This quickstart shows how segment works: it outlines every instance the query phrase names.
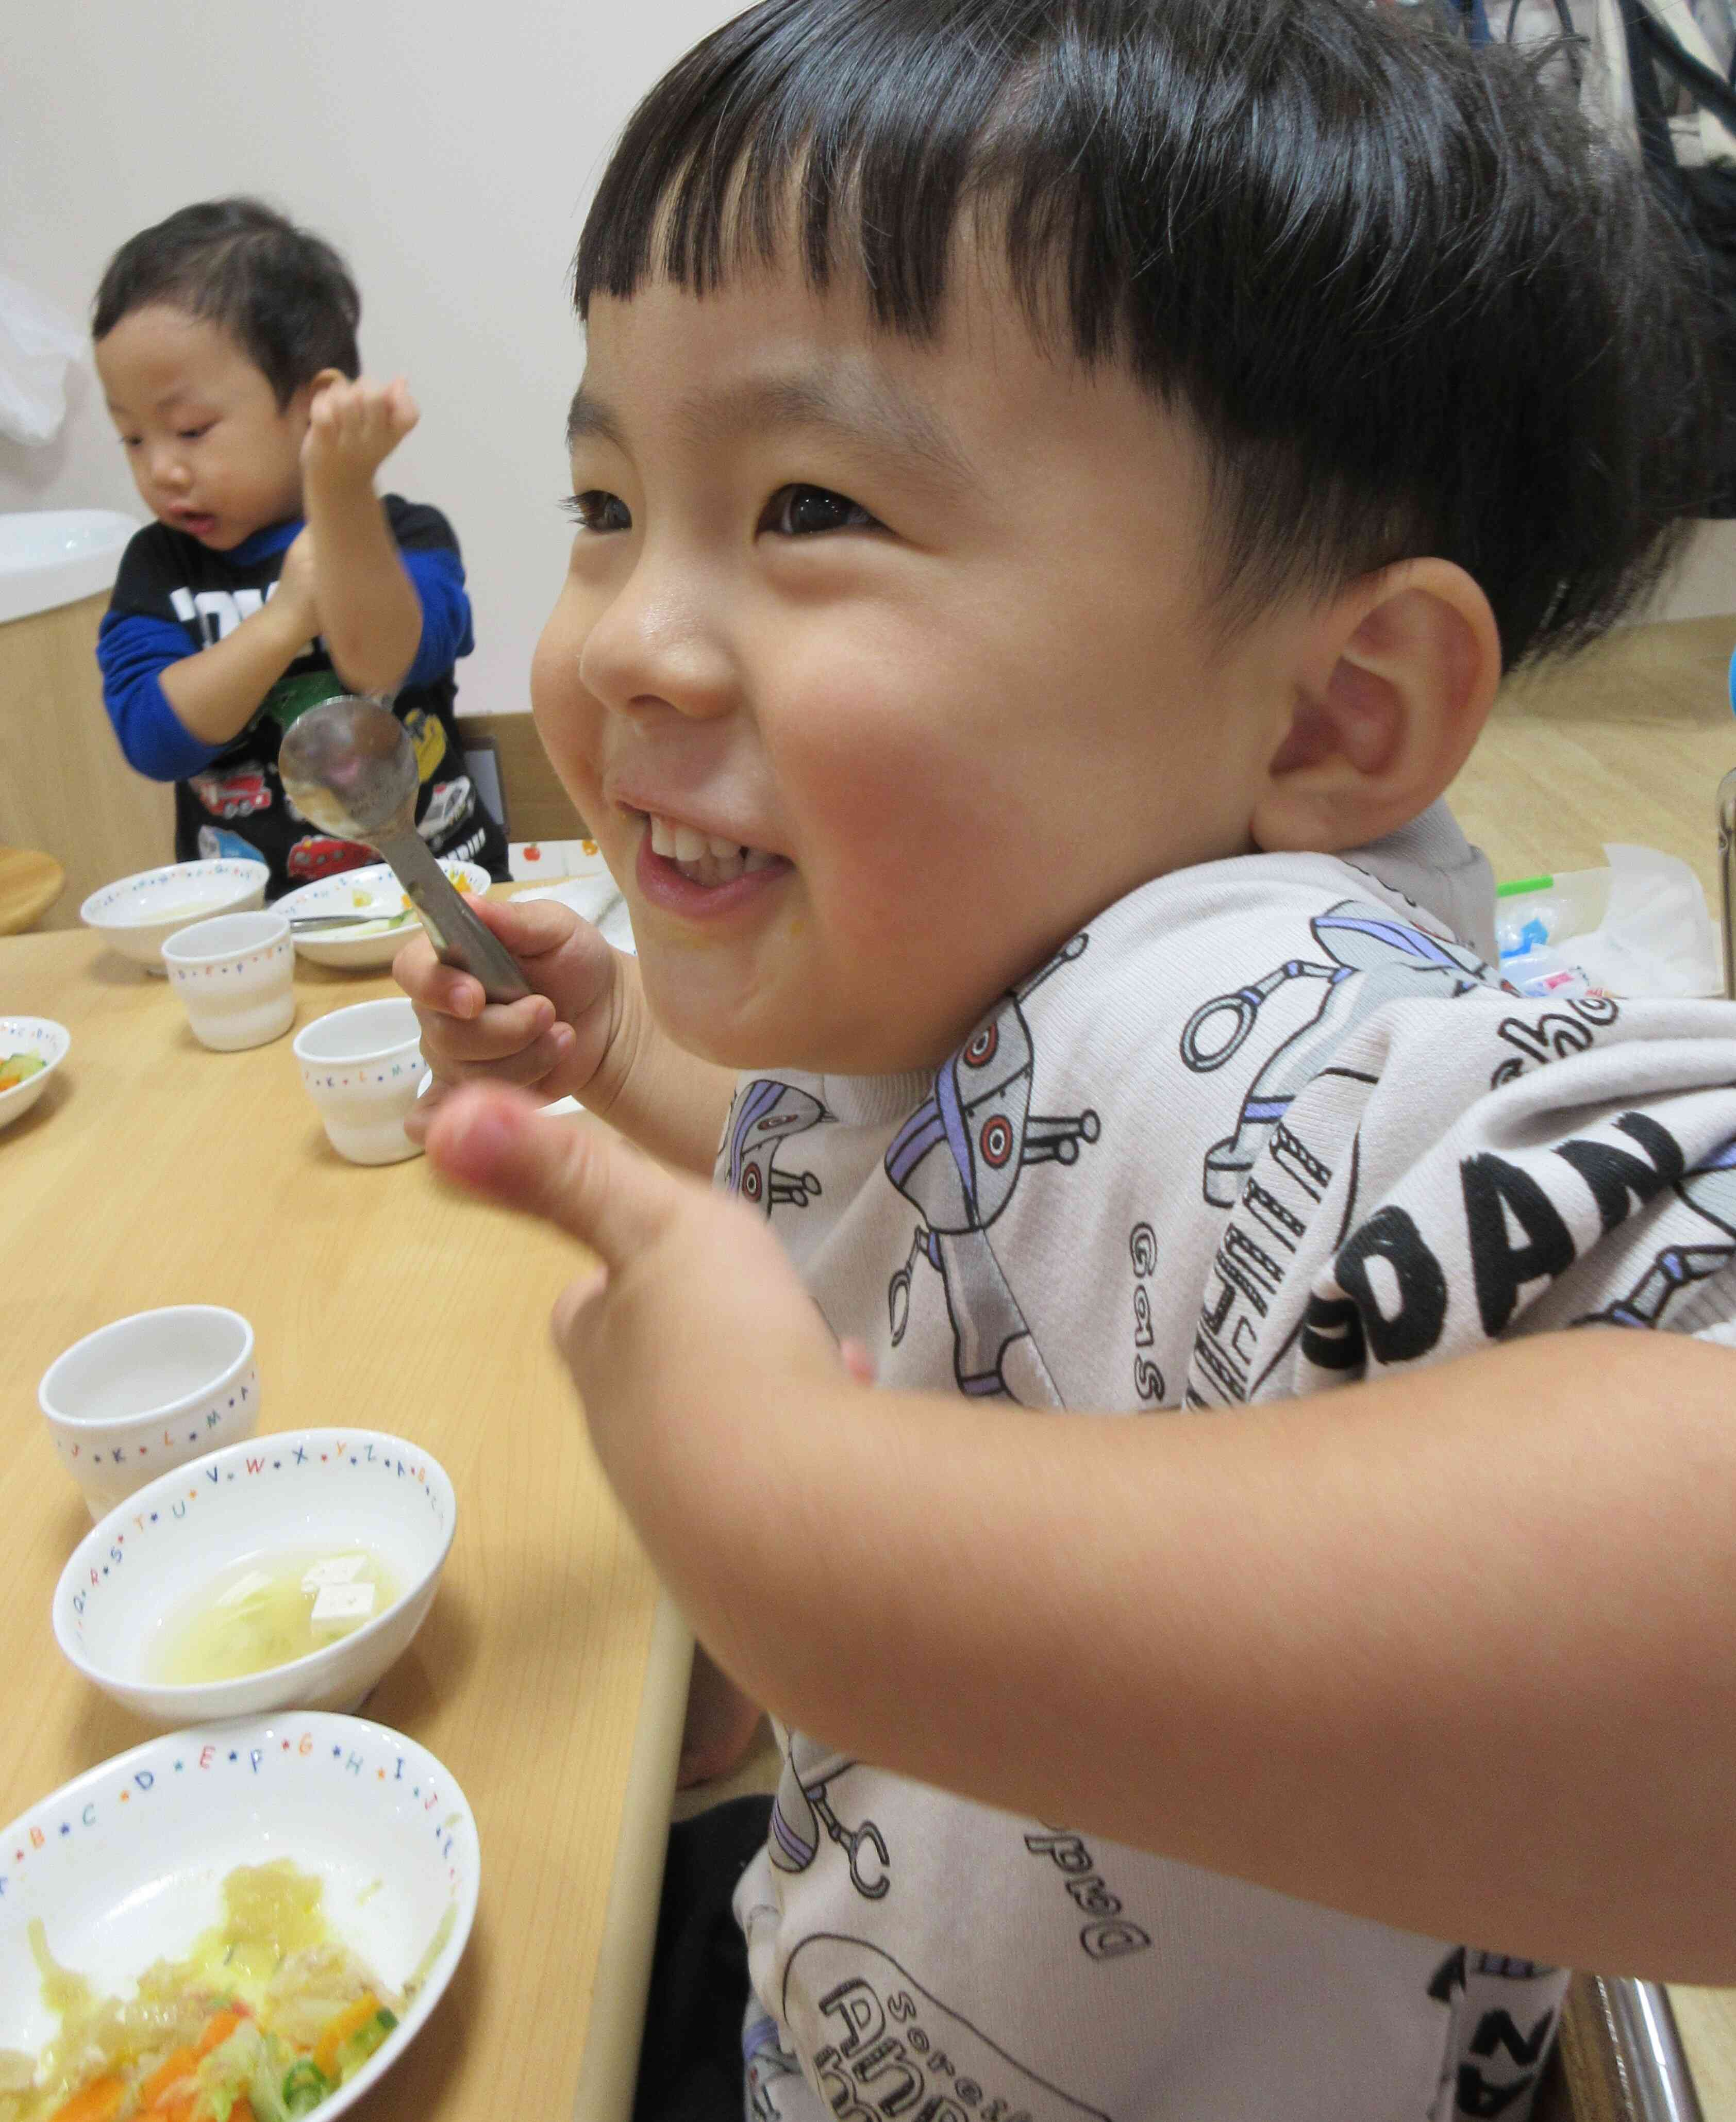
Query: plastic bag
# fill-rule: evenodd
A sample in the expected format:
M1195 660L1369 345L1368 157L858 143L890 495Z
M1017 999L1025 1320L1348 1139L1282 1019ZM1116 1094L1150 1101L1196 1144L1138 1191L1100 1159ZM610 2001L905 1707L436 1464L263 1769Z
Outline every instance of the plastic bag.
M1498 904L1497 929L1504 975L1527 992L1547 993L1574 984L1575 979L1617 995L1677 997L1721 994L1722 975L1718 941L1698 877L1685 862L1656 849L1622 844L1605 844L1608 870L1568 872L1504 893Z
M12 278L0 273L0 436L29 445L41 445L53 439L63 423L66 413L65 376L68 365L85 353L85 335L73 320L54 304Z

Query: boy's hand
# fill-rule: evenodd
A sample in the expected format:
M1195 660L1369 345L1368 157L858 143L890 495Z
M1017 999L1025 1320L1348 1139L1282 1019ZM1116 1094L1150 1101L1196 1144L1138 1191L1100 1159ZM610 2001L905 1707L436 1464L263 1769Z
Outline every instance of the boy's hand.
M609 1050L618 1018L616 955L595 928L558 901L516 902L472 898L471 908L518 961L534 993L511 1005L488 1004L475 977L440 962L424 933L408 941L394 961L393 974L415 1006L433 1082L406 1126L414 1139L425 1136L432 1115L459 1084L479 1078L533 1088L544 1101L583 1093Z
M371 488L376 469L418 423L419 413L402 376L384 385L365 377L352 380L330 370L316 378L307 432L300 454L305 481L322 488Z
M305 527L287 549L277 585L268 601L272 610L282 619L300 643L310 641L320 632L316 591L316 577L312 532Z
M572 1282L555 1305L554 1336L576 1381L604 1464L632 1512L638 1475L658 1456L659 1440L692 1420L695 1382L724 1371L756 1371L786 1386L803 1375L835 1383L841 1368L860 1381L869 1367L861 1349L840 1350L763 1214L656 1161L600 1124L550 1123L525 1096L509 1090L478 1084L450 1098L427 1131L428 1159L442 1175L501 1204L542 1218L595 1251L602 1266Z

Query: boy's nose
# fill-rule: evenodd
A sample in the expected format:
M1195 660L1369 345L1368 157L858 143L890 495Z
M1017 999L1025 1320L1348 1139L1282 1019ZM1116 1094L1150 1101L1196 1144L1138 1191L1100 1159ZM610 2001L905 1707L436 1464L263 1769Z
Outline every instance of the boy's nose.
M653 576L642 566L611 600L590 627L579 656L581 681L595 699L618 713L665 706L690 717L707 718L728 712L737 692L732 661L717 620L715 586L708 587L702 570Z
M150 460L151 478L155 484L164 490L177 490L185 486L188 477L187 466L180 451L170 448L160 448L152 451Z

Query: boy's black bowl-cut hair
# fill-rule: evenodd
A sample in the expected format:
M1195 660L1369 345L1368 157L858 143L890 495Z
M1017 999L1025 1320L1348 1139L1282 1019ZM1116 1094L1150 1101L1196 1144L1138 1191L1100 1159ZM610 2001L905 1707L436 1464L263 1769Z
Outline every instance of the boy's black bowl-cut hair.
M328 367L353 378L361 373L357 332L361 311L360 296L343 259L333 246L257 199L236 197L191 204L132 237L115 253L105 269L92 304L92 339L100 343L126 315L156 303L171 306L226 330L268 380L281 409L299 388Z
M1404 11L1353 0L765 0L698 44L641 103L609 163L576 250L575 305L630 296L652 275L702 296L747 265L794 254L816 288L853 275L881 328L922 339L939 327L961 224L1001 244L1014 287L1038 339L1090 361L1124 362L1156 398L1191 414L1210 452L1220 606L1232 622L1297 589L1324 592L1393 560L1433 554L1464 566L1491 600L1507 664L1580 644L1656 584L1706 490L1722 428L1707 399L1692 262L1634 163L1595 133L1531 58L1502 47L1474 49Z

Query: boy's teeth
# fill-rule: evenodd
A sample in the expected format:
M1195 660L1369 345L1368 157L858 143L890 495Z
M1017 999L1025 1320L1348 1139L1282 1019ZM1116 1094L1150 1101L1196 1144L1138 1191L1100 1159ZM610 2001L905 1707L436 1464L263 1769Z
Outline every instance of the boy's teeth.
M653 813L648 815L652 853L674 862L688 880L709 886L725 884L743 875L769 867L776 858L766 851L748 847L739 842L701 833L695 829Z

